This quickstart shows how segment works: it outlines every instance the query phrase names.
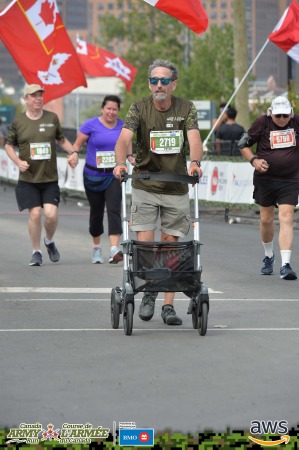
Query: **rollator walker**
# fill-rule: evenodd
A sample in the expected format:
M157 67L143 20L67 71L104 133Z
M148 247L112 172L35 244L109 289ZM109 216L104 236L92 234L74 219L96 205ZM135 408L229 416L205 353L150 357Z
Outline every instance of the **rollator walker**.
M139 173L130 175L123 170L121 179L122 187L123 255L123 282L122 287L114 287L111 292L111 327L118 330L121 313L123 317L123 327L126 335L131 335L133 328L133 318L135 307L134 297L137 293L146 292L183 292L190 300L187 313L192 315L193 328L198 330L199 335L205 336L207 331L209 304L209 298L208 289L201 280L202 268L200 262L200 233L198 203L198 189L199 177L179 174L163 173ZM194 214L193 220L194 240L185 242L146 242L129 239L129 220L127 216L126 195L126 183L130 178L137 179L193 184L194 190Z

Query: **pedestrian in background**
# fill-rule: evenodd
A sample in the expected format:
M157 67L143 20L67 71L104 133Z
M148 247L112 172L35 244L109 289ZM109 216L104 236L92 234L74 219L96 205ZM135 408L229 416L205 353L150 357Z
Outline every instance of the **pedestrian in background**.
M121 212L121 187L120 182L113 176L113 169L115 165L115 160L114 147L122 128L123 122L118 116L121 104L120 98L115 95L107 95L104 99L101 106L101 115L87 120L80 128L76 140L73 145L74 149L79 152L84 143L87 142L87 147L86 158L83 173L83 177L85 192L90 206L89 231L93 241L92 260L93 264L99 263L100 264L104 263L103 251L101 244L101 236L104 232L103 222L105 207L106 205L108 220L108 232L110 243L110 252L109 263L115 264L123 260L123 254L119 247L119 241L122 233ZM134 159L132 153L132 145L129 144L127 151L130 162L134 163ZM74 163L78 163L78 155L73 154Z
M294 208L298 204L299 186L299 143L298 139L299 131L299 115L294 115L293 109L287 98L282 95L273 100L266 114L258 118L240 140L239 145L241 151L246 160L254 167L253 181L254 187L253 197L256 203L260 205L260 233L265 253L261 275L272 275L274 271L275 256L273 249L275 208L278 207L279 233L278 237L281 259L280 278L287 280L296 280L297 276L290 264L293 239L293 230ZM256 143L256 155L249 148Z
M230 106L226 112L226 121L221 124L216 133L216 152L219 156L221 154L227 156L241 156L240 149L239 151L238 143L245 130L243 127L236 122L237 110Z

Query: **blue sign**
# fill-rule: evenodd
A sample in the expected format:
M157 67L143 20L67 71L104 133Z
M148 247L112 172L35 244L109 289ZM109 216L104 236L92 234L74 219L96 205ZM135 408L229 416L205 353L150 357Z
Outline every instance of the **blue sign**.
M6 106L2 105L0 105L0 115L3 124L9 124L13 121L15 114L15 107L10 105Z
M119 429L119 446L154 446L154 429L148 428L139 428L129 429Z

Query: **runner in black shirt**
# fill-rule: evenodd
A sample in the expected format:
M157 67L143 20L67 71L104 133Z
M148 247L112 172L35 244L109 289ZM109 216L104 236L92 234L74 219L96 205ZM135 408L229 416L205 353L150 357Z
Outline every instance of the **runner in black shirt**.
M266 115L259 118L254 122L248 132L243 135L239 143L240 150L245 158L251 163L255 170L253 177L254 190L253 197L256 203L260 205L260 232L265 251L264 265L261 270L261 275L272 275L275 258L273 250L275 207L278 207L279 229L279 243L281 258L280 278L287 280L296 280L297 276L290 266L291 252L293 237L293 219L295 207L298 203L299 187L299 115L294 115L292 106L286 97L281 96L274 99ZM256 155L252 154L250 147L256 143Z

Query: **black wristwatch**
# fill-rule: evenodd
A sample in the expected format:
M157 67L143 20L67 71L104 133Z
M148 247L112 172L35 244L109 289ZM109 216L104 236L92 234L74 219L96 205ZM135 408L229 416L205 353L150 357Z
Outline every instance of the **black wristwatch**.
M200 166L201 168L201 162L198 160L192 160L191 163L195 162L199 168Z

